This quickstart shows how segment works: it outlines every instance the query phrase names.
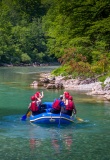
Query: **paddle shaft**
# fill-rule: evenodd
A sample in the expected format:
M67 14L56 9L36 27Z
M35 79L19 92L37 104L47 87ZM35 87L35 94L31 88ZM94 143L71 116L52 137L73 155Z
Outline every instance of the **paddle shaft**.
M61 111L60 113L59 123L59 127L60 127L61 115Z

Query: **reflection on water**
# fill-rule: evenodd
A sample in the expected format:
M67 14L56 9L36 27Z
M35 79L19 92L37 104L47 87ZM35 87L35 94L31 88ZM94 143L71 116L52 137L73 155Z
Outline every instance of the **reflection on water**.
M71 151L71 147L73 142L73 139L71 133L70 135L64 135L64 140L63 138L64 142L63 140L64 144L64 145L68 151Z
M1 148L3 159L3 160L7 160L7 154L10 159L14 160L15 159L22 159L26 160L30 159L34 160L35 158L45 160L68 159L66 160L72 159L73 155L76 160L79 159L84 160L88 154L87 160L95 159L97 156L99 160L100 160L103 154L102 153L102 149L104 154L103 158L109 157L109 143L107 143L109 139L109 134L107 130L106 131L106 135L104 131L104 129L101 133L101 128L98 127L98 123L94 124L93 122L79 123L74 124L70 125L62 125L59 127L58 125L54 126L50 125L32 125L28 120L26 121L20 121L20 119L21 115L11 115L9 116L3 116L0 122L0 129L1 127L0 134L1 140L0 140L2 148ZM104 145L101 145L100 141L103 141ZM105 135L105 136L103 140L103 135Z
M47 126L33 125L27 121L20 121L20 119L21 115L17 115L15 116L6 116L2 118L2 122L0 124L1 131L0 133L0 137L2 137L2 141L4 139L7 141L4 141L5 148L9 148L10 142L10 140L12 140L11 143L14 142L15 146L11 146L11 149L17 148L19 146L25 147L26 144L26 147L30 148L30 151L28 155L29 157L34 155L34 157L37 149L39 152L37 155L39 158L40 156L44 159L46 154L48 159L51 156L46 153L58 154L62 154L61 153L67 150L70 152L71 150L72 142L72 138L71 127L73 126L67 126L65 127L69 127L70 131L64 129L66 129L66 128L62 126L60 128L56 125L57 126ZM3 151L2 149L2 154L6 155L5 154L5 151L8 155L9 154L8 150L6 151L7 150ZM20 138L24 144L20 143L19 144ZM41 154L43 151L44 156L42 156L41 155L40 152L41 149ZM14 155L13 154L11 155L10 153L10 157ZM19 155L18 157L22 157L21 158L23 157ZM5 155L4 158L5 159L6 159ZM53 158L54 160L54 157Z

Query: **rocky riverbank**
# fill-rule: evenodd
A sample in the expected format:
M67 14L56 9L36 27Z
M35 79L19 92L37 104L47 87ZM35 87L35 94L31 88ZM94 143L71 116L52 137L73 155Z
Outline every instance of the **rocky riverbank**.
M58 89L73 90L77 90L86 91L86 94L91 95L100 95L101 97L102 98L106 100L110 101L110 77L109 77L102 83L103 82L98 82L96 79L92 78L88 78L84 80L77 78L79 79L74 79L70 77L69 76L67 80L66 77L60 76L53 77L55 76L53 76L49 73L43 73L40 75L40 79L37 81L35 81L30 85L35 88L41 86L43 86L48 89Z

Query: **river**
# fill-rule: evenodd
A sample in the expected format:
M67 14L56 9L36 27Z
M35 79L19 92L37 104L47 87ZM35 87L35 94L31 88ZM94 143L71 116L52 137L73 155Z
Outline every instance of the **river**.
M30 87L30 83L39 78L39 73L43 72L47 72L53 70L55 66L43 66L41 67L1 67L0 70L0 160L110 160L110 103L104 102L96 97L88 96L83 92L73 91L69 91L74 98L75 103L77 110L77 117L83 118L84 122L79 121L74 124L67 126L52 126L44 125L46 126L38 125L33 125L28 121L21 121L20 118L26 113L28 105L30 102L30 96L34 94L37 90ZM38 90L44 92L44 96L43 101L52 101L61 94L63 93L63 90L48 90L44 88L38 88Z

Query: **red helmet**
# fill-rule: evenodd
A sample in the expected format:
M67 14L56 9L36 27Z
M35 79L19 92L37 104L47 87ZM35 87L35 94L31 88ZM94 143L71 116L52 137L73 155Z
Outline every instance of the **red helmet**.
M35 96L31 96L31 100L34 101L35 100Z
M71 96L69 96L69 100L73 100L73 97Z
M69 95L65 95L65 98L68 99L69 97Z
M65 91L64 94L65 98L68 99L70 94L68 94L70 93Z
M64 94L69 94L69 92L65 91Z
M36 92L35 95L35 96L39 98L40 96L40 92Z

